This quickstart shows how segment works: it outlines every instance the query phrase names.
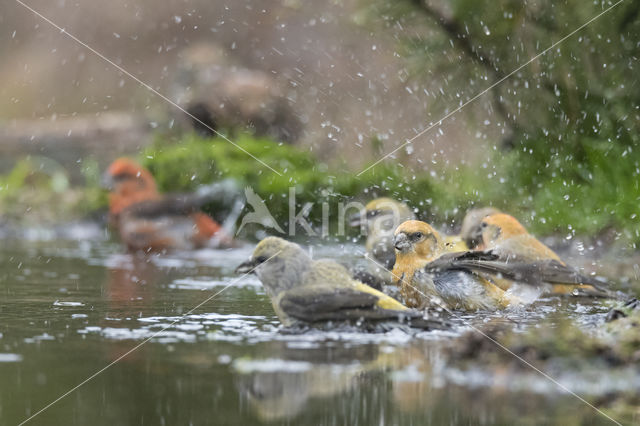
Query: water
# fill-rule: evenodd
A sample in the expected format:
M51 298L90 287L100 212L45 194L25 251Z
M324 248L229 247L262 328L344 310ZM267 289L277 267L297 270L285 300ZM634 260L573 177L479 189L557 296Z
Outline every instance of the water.
M5 240L0 255L0 425L18 424L148 338L152 339L35 417L29 424L101 425L248 424L558 424L610 424L606 418L530 369L518 374L475 366L465 369L450 365L442 347L466 330L459 320L454 331L410 334L396 329L383 334L366 334L348 330L291 335L283 333L260 283L253 275L242 279L192 312L195 307L237 279L232 269L249 255L251 248L222 251L210 250L143 258L124 254L119 245L96 236L90 241L41 241ZM581 372L556 370L554 374L566 385L595 403L614 392L637 393L640 381L626 370L606 372L596 369ZM523 329L558 310L568 311L573 320L587 328L602 321L606 308L595 302L551 300L527 311L510 313L507 322ZM339 256L354 252L354 246L332 246L313 254ZM467 316L474 324L499 319L501 315Z

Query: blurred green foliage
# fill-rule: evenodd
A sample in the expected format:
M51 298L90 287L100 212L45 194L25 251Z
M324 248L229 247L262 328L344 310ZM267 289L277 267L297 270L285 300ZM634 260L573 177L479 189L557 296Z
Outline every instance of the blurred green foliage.
M564 38L615 3L611 1L585 2L578 0L522 2L510 0L487 1L465 0L440 1L404 0L389 2L383 0L365 3L362 21L370 24L403 29L397 50L404 56L409 71L407 79L435 89L427 121L472 98L494 83L500 83L475 104L465 109L472 121L478 105L485 101L493 121L506 130L504 140L495 142L496 152L464 169L447 175L455 178L449 187L464 204L465 200L482 204L494 204L518 215L537 233L567 232L593 236L606 229L616 229L635 242L639 242L638 221L640 143L640 84L637 58L640 51L640 0L632 0L621 3L568 38ZM526 66L528 61L561 39L559 44Z
M330 166L315 159L311 152L247 135L240 135L235 141L241 148L280 172L281 176L262 166L249 155L220 138L204 139L191 134L178 143L168 143L161 137L141 155L142 162L157 179L160 190L166 192L193 191L200 185L231 177L244 187L249 185L267 204L278 223L287 223L289 215L289 187L296 188L296 215L304 204L313 203L309 216L310 222L319 225L322 219L321 203L329 203L331 217L335 218L338 202L346 203L354 199L365 202L379 196L390 196L406 202L416 209L419 218L439 224L456 225L468 209L477 206L493 205L517 216L535 232L544 235L555 233L594 236L610 228L624 232L627 240L639 241L636 208L640 193L637 177L640 168L637 162L614 161L628 156L629 148L617 144L602 142L585 145L585 157L579 164L575 164L570 150L559 145L552 157L541 155L539 150L523 148L522 152L514 150L507 153L497 151L487 164L452 168L433 166L429 172L416 173L399 163L382 163L357 177L347 166ZM522 161L523 156L529 156L528 161Z
M100 173L97 161L89 159L84 160L81 169L85 179L85 187L71 187L67 170L53 159L40 156L27 156L17 162L10 172L0 177L0 219L13 223L28 226L56 225L56 223L81 219L106 205L106 195L100 186Z
M267 204L271 212L279 222L286 223L289 215L289 188L295 188L297 210L307 203L314 203L308 217L312 223L320 224L322 217L321 203L329 203L332 218L337 212L337 202L347 203L356 197L365 202L371 198L389 194L406 201L430 215L433 219L446 217L458 202L443 187L427 175L409 176L400 164L384 164L374 168L358 177L347 167L330 166L315 159L311 152L288 145L278 144L266 139L258 139L249 135L239 135L234 142L251 156L221 138L205 139L191 134L177 144L168 144L161 137L141 155L143 163L156 178L161 191L192 191L200 185L227 178L233 178L243 186L250 186ZM282 174L277 174L257 162L252 156L259 159Z

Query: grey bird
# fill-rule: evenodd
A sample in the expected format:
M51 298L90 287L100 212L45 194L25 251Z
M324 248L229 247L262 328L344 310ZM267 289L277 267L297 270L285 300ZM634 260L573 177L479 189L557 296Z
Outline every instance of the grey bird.
M346 268L332 260L312 260L300 246L278 237L267 237L257 245L251 257L235 270L239 273L255 273L262 283L282 324L288 327L303 325L317 325L335 321L361 325L368 325L386 322L401 323L424 329L437 329L446 328L447 324L439 319L425 318L423 313L407 308L395 299L360 282L353 279Z

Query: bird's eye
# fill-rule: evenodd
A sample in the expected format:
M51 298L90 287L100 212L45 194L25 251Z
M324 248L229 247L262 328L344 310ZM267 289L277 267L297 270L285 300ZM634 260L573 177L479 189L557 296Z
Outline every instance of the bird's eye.
M377 210L371 210L373 211L368 211L366 215L367 215L368 218L372 218L378 215L379 213L379 211Z
M267 262L267 257L265 256L258 256L256 259L256 263L260 264L265 262L266 260Z
M422 239L424 235L422 232L416 232L412 234L411 235L411 240L414 242L416 242Z
M485 228L489 225L485 222L482 222L481 225L482 228Z

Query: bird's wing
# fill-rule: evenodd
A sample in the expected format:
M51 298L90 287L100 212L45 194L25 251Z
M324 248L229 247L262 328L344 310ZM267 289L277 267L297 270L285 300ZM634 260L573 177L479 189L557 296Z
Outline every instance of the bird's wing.
M379 298L373 294L362 292L354 288L317 285L299 286L287 291L280 301L280 308L288 315L302 321L311 322L335 320L350 320L367 319L372 320L395 319L415 316L414 311L400 311L379 308L376 304Z
M192 214L198 211L202 205L208 202L207 197L201 197L196 194L169 194L158 200L153 200L136 203L126 208L126 212L140 218L146 218L151 219L166 216L175 216Z
M605 283L593 277L589 277L581 274L572 268L557 261L549 259L535 262L505 261L498 255L490 251L478 252L452 253L443 255L427 265L425 269L433 271L455 269L464 269L474 272L480 272L498 274L505 278L536 285L544 283L559 284L582 284L591 285L602 291Z
M237 184L232 180L226 179L221 181L201 186L193 193L174 193L164 194L161 199L140 202L127 207L126 211L140 218L152 219L164 216L172 216L187 215L198 211L203 205L213 202L219 202L227 205L232 203L239 196Z
M467 262L496 261L500 258L498 255L489 251L464 251L462 252L453 252L445 253L429 263L425 266L425 270L430 271L434 271L450 269L463 265Z
M424 317L421 312L414 310L403 310L383 309L376 305L378 297L372 294L346 287L340 287L316 285L309 285L295 288L287 291L285 295L280 299L280 308L288 315L298 320L310 323L333 321L364 321L363 324L395 322L404 323L411 327L425 330L450 329L451 325L445 319Z
M351 270L351 274L353 279L367 285L372 288L381 291L386 286L393 284L393 276L385 269L375 266L369 266L369 263L364 265L358 265Z

